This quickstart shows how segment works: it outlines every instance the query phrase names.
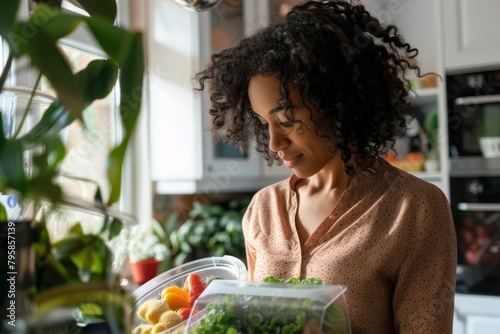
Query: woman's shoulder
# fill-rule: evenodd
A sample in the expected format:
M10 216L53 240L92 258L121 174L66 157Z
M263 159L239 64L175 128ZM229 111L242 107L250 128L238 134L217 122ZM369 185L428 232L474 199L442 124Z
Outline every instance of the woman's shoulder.
M443 191L436 185L425 180L409 172L400 169L392 165L386 161L381 158L379 162L380 166L379 171L386 179L391 179L395 181L394 183L399 183L403 187L409 190L410 194L420 195L424 193L435 194L440 194L444 195Z
M272 197L281 197L285 195L290 193L291 189L291 185L294 181L295 176L293 175L288 178L266 186L262 188L255 193L254 198L260 199Z

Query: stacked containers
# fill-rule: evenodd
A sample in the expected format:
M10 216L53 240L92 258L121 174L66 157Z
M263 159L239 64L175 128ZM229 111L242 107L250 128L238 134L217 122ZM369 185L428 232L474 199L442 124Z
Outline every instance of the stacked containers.
M160 300L162 291L167 287L174 286L183 287L186 279L191 274L196 273L205 281L213 278L215 279L234 280L245 281L247 270L245 264L240 260L231 256L225 256L221 257L212 257L195 260L174 268L159 275L132 292L131 297L133 301L133 325L135 329L142 325L148 324L148 322L140 317L137 313L146 302L152 300ZM183 333L186 325L188 321L183 321L182 323L158 333L164 334ZM141 333L138 329L136 332Z
M345 297L346 287L338 285L308 284L264 282L247 282L247 269L242 261L232 256L206 258L193 261L172 269L151 280L133 292L131 296L134 301L134 329L148 323L136 314L139 309L146 301L160 300L162 291L169 286L183 287L187 277L194 272L210 282L193 305L189 318L175 326L160 331L148 330L144 332L150 334L200 334L223 333L259 333L264 332L326 334L351 334L348 308ZM138 330L132 334L144 333Z

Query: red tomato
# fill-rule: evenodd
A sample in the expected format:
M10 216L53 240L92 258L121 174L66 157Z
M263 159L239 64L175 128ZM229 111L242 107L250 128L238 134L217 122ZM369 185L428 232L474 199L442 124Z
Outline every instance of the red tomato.
M204 290L205 286L203 281L199 275L195 273L193 273L187 276L184 286L184 289L188 292L190 305L193 306L196 300L201 294Z
M187 320L189 317L192 310L192 308L190 307L185 307L181 308L176 311L182 318L182 320Z

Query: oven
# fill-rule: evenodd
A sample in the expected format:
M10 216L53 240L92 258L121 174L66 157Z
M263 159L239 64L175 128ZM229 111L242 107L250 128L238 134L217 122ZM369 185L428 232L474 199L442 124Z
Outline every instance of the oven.
M500 296L500 70L475 72L447 75L446 82L448 121L448 134L450 173L450 200L457 237L457 262L457 292Z
M497 176L455 176L450 179L450 188L452 209L457 235L458 260L457 275L457 292L492 295L500 296L500 168Z

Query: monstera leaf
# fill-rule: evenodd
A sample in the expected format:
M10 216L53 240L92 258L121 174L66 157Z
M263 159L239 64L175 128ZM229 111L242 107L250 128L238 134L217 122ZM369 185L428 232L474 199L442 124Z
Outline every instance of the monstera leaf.
M0 118L0 192L11 191L22 197L33 199L47 199L54 203L61 199L61 191L54 181L65 153L64 147L59 139L59 133L75 119L82 119L82 111L95 100L107 96L118 80L120 96L120 124L123 135L121 141L109 152L107 174L111 192L106 204L111 205L119 199L121 190L121 178L124 155L139 115L142 98L142 85L144 70L144 59L141 33L124 29L115 25L117 6L115 0L73 0L69 2L88 12L88 16L69 13L60 9L61 1L47 0L38 0L27 19L18 21L20 0L0 0L0 35L9 45L9 57L3 68L0 78L0 93L3 89L14 59L28 57L31 65L49 81L56 93L56 99L45 111L39 122L26 135L9 137L3 131L2 121ZM77 73L73 73L66 56L58 45L59 41L70 34L79 26L86 26L107 57L90 63L86 68ZM23 171L23 156L25 151L37 148L33 161L33 175L28 178Z

